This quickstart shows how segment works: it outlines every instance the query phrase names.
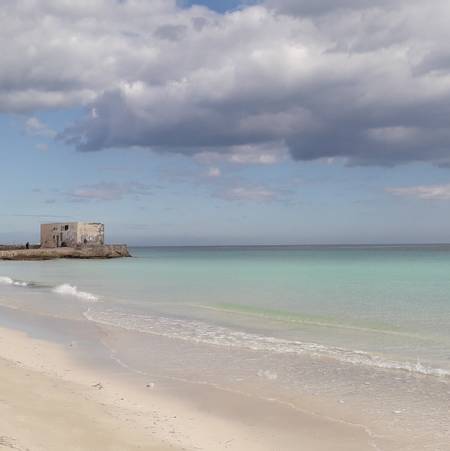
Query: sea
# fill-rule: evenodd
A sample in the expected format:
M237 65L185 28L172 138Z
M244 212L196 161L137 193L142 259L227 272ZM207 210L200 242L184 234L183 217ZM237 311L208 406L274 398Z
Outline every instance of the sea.
M0 325L11 325L14 321L12 312L80 322L98 329L111 358L125 369L154 377L208 384L267 398L299 407L305 396L317 400L318 410L323 400L334 405L333 411L345 418L365 422L373 433L404 431L423 443L423 449L450 450L450 245L343 245L323 246L136 247L130 249L133 258L106 260L55 260L39 262L0 261Z

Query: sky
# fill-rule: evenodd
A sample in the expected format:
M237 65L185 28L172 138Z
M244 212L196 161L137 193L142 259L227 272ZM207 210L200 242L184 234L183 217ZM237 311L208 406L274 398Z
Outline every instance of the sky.
M450 3L446 0L262 0L256 1L223 0L3 0L0 21L0 243L38 242L41 222L104 221L107 241L143 245L410 243L450 242Z

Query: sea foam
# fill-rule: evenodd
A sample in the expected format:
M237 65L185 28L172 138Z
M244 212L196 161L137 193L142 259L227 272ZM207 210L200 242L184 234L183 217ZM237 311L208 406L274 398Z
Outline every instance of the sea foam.
M9 277L5 276L0 276L0 284L6 285L10 285L26 287L30 284L27 282L15 280Z
M284 339L236 330L226 327L209 324L202 321L171 318L159 316L135 314L112 310L94 311L89 309L85 314L86 319L97 323L145 333L169 337L191 342L231 348L239 348L281 354L301 355L305 354L318 358L329 358L357 366L365 366L387 370L398 370L417 374L441 377L446 379L450 378L450 370L427 366L419 362L399 361L367 352L323 345L315 343Z
M91 293L78 290L76 286L68 284L62 284L55 287L52 291L58 294L72 296L87 301L94 302L98 301L99 297Z

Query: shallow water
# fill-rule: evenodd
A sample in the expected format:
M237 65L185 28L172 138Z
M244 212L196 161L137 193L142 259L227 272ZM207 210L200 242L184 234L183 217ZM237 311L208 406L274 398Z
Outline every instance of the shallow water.
M262 337L254 339L261 342L265 336L276 336L283 343L307 340L308 345L320 345L352 351L366 351L377 358L406 367L429 368L437 373L450 371L450 246L357 247L196 248L151 248L131 249L135 258L105 261L2 262L0 268L0 287L11 296L22 296L26 288L33 288L46 298L49 292L81 301L100 301L92 309L91 317L141 330L154 321L169 334L184 330L183 337L187 339L196 331L208 328L209 340L224 336L229 333L232 340L236 340L235 326L246 342L245 332L263 331ZM200 339L201 332L192 338Z
M430 449L447 449L450 390L450 246L357 246L353 247L187 248L143 248L131 250L135 258L105 261L0 262L0 303L45 316L80 320L119 331L102 340L113 358L126 368L158 376L215 384L291 403L300 395L323 396L339 404L342 412L351 417L357 412L377 429L409 430L429 439Z

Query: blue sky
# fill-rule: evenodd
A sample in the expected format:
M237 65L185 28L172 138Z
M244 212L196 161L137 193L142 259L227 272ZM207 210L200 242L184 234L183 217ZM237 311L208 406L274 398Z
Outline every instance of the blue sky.
M404 93L398 86L403 63L386 42L368 44L362 55L358 50L345 50L357 63L351 71L335 54L331 62L308 57L320 51L320 58L330 58L321 48L324 42L346 42L346 35L325 35L311 25L342 17L342 9L330 7L326 12L309 12L308 2L271 1L253 6L224 1L183 3L169 7L156 0L145 3L152 6L158 17L157 25L141 24L136 6L127 6L126 28L111 14L102 26L112 43L107 47L84 27L74 28L68 37L60 27L47 31L58 42L45 50L31 50L32 36L28 36L9 57L10 72L0 79L0 147L1 151L0 242L38 241L39 223L78 220L105 222L108 241L138 245L450 242L450 184L446 127L449 89L437 73L430 55L422 55L423 60L433 65L433 84L427 85L429 78L401 81L410 84ZM102 11L50 10L60 22ZM372 61L382 58L392 80L369 71ZM39 21L40 10L20 15L25 24ZM392 28L391 48L407 45ZM410 91L420 82L423 90L416 105ZM379 87L395 93L379 99ZM433 122L423 114L424 107L435 113ZM319 86L311 85L310 73L322 81ZM356 14L358 7L349 2L348 14ZM7 14L20 14L11 3ZM152 36L140 30L155 26ZM101 0L96 7L106 7L109 0ZM433 35L424 36L429 49ZM398 15L406 14L398 1ZM186 23L193 23L193 36ZM375 52L367 61L367 52Z

